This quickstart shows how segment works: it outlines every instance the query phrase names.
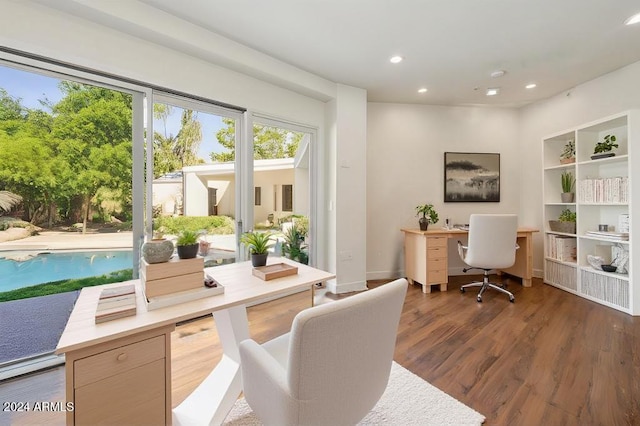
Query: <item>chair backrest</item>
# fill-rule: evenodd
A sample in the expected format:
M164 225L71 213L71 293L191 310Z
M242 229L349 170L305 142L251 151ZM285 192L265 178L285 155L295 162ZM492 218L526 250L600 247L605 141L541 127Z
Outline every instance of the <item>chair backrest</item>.
M392 363L399 321L408 285L406 279L400 279L353 296L305 310L297 315L292 324L287 371L287 378L291 396L301 402L300 419L311 417L318 421L318 411L322 416L321 424L353 424L359 421L371 410L386 388Z
M515 262L517 231L517 215L511 214L472 214L470 217L467 249L464 261L470 266L487 269L506 268L512 266Z

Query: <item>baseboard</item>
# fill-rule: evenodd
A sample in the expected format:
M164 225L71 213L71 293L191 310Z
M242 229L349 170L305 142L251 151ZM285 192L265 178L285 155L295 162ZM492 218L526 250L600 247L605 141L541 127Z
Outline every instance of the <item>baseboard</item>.
M367 280L382 280L386 279L393 280L398 278L405 277L403 270L397 270L395 271L381 271L367 272L366 277Z
M348 283L337 283L336 280L331 280L326 283L327 285L327 291L336 294L367 290L366 281L359 281Z

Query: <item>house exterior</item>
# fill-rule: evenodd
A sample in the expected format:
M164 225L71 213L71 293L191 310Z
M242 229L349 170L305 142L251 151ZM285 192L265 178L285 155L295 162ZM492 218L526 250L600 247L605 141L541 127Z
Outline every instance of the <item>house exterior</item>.
M197 165L184 167L181 172L168 174L154 180L152 186L154 207L160 210L162 215L174 215L183 214L189 216L227 215L235 218L236 184L235 164L230 162ZM265 223L271 216L274 220L294 213L309 216L309 179L308 168L294 158L254 160L254 223Z

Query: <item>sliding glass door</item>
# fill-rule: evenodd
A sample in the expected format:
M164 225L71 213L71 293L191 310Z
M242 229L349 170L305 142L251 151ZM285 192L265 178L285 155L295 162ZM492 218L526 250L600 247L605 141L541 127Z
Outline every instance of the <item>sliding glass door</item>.
M147 199L151 209L151 219L148 223L148 234L173 239L186 230L197 232L200 245L200 254L205 258L205 266L213 266L234 262L240 258L237 229L242 207L238 202L242 188L236 152L241 140L242 113L203 102L166 94L154 94L153 115L153 153L152 157L153 171L150 195Z

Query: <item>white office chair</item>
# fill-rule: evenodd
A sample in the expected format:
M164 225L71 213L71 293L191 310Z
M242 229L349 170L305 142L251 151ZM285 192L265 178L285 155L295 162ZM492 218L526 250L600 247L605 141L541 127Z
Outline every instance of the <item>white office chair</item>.
M386 388L392 363L399 320L407 289L407 280L401 279L350 297L304 310L294 317L291 332L261 345L250 339L241 342L240 349L243 389L246 401L261 421L267 425L337 425L356 424L374 407Z
M461 259L471 267L463 269L464 273L471 269L484 269L483 281L464 285L459 289L464 293L466 288L473 287L482 287L477 297L477 302L482 302L482 295L486 289L492 288L508 295L511 303L515 301L514 295L502 286L489 282L489 271L493 269L501 269L511 267L515 262L515 256L518 246L516 242L517 238L517 216L510 214L471 214L469 223L468 246L465 246L458 240L458 248Z

